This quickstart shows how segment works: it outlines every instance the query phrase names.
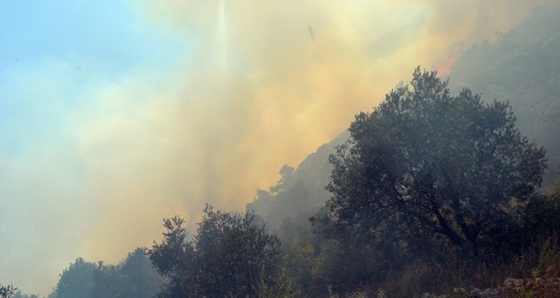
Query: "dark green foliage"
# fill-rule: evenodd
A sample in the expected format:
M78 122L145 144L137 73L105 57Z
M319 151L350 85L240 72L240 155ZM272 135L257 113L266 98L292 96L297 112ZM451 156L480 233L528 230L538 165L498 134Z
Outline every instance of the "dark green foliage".
M170 219L164 220L164 226L167 230L162 243L155 245L148 253L151 260L161 274L167 278L168 283L160 297L257 297L259 286L273 288L282 263L282 256L280 250L280 243L276 237L267 233L263 224L254 215L248 214L241 216L214 210L210 205L204 209L204 217L198 225L197 233L192 242L187 241L187 235L182 226L183 220L177 217Z
M313 268L313 275L314 281L318 286L324 290L329 289L335 292L350 292L365 284L380 280L380 277L385 275L382 269L388 268L383 260L376 255L376 251L369 246L354 246L334 240L330 240L323 243L321 247L321 253L315 260Z
M195 256L194 247L191 242L187 241L187 235L186 231L183 227L184 220L176 216L174 218L168 219L164 219L164 226L167 230L164 234L164 241L160 244L154 243L153 248L148 251L149 259L157 270L166 280L163 291L159 296L164 297L181 297L182 293L186 293L194 291L188 286L191 286L195 271L192 267L194 263Z
M285 248L286 260L286 265L287 269L297 285L301 289L305 292L311 289L312 285L312 269L315 257L315 248L306 234L304 237L298 237L298 239L292 239L291 243Z
M200 224L195 239L200 269L197 277L198 285L207 297L222 297L230 295L236 297L254 296L254 290L262 279L267 280L275 275L280 263L280 244L276 237L266 233L264 226L255 222L253 214L242 217L214 210L208 206L204 211L206 215Z
M50 297L62 298L69 297L84 297L82 298L95 297L94 294L95 283L94 279L96 275L97 268L95 264L85 261L81 258L77 258L75 262L70 265L69 268L65 269L61 275L58 283L54 292Z
M412 89L401 87L390 92L383 103L371 113L360 113L350 127L351 137L348 143L338 148L337 154L330 156L334 167L328 189L335 195L327 204L327 219L335 230L357 242L374 244L380 239L389 236L403 247L428 249L434 251L447 247L475 254L484 253L493 254L501 244L495 242L518 223L519 213L541 183L546 162L545 151L521 136L515 126L515 119L507 103L483 104L478 96L466 88L457 96L450 96L446 81L441 81L434 72L421 72L418 67L413 74Z
M126 259L120 264L116 266L112 265L106 265L102 262L94 263L84 261L84 259L79 258L66 269L63 272L56 287L49 297L54 298L77 297L116 297L120 298L135 297L152 297L160 290L161 278L153 268L145 254L145 249L141 248L137 248L134 252L130 253Z
M525 211L524 226L522 232L523 234L521 238L527 242L544 239L552 235L560 236L560 178L557 178L554 190L548 194L539 196L534 200L528 204L526 212Z
M279 298L285 298L298 297L301 293L296 284L293 277L287 272L286 267L282 267L278 273L274 277L271 284L262 279L257 288L256 297Z
M118 274L120 278L120 284L124 286L117 297L127 298L144 297L152 297L161 290L161 278L146 255L146 248L139 248L128 254L128 255L124 262L119 265Z
M13 296L17 290L17 288L11 285L6 286L0 285L0 298L9 298Z

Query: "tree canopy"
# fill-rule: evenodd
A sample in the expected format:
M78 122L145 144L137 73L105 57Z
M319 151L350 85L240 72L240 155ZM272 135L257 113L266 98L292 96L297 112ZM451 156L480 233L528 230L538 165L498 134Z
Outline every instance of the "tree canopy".
M190 242L183 226L184 221L178 217L164 220L165 233L163 242L159 244L155 243L152 249L148 253L151 260L160 273L167 278L167 285L160 296L167 297L257 297L260 291L273 292L277 285L277 278L281 272L282 258L279 241L275 236L268 234L263 223L253 215L247 214L243 216L214 210L213 206L207 206L204 210L204 217L198 225L197 233Z
M488 250L499 236L515 226L519 211L534 194L541 182L546 163L545 151L521 135L515 126L515 118L508 103L495 101L492 105L483 103L478 95L465 88L456 96L449 95L448 82L438 78L436 72L426 72L416 68L410 86L400 86L386 95L386 100L370 113L360 113L350 127L351 138L347 143L337 148L337 154L331 155L330 160L334 167L328 189L334 196L327 204L325 220L333 229L355 240L372 243L382 235L390 234L393 239L412 245L411 239L436 236L452 247L466 248L476 254L483 248Z
M10 298L17 290L17 288L11 285L6 286L2 285L0 285L0 298Z
M62 273L53 293L49 294L49 298L84 297L111 297L120 298L135 297L139 298L144 297L152 297L160 290L161 284L161 279L146 256L144 248L138 248L128 254L127 258L118 265L107 265L102 262L94 263L90 262L86 262L83 258L79 258L66 269Z

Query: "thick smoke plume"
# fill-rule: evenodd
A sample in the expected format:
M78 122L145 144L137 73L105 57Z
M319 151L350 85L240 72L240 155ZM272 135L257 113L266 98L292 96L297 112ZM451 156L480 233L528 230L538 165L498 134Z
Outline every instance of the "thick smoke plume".
M533 8L539 5L558 5L558 1L501 0L453 1L339 1L329 0L285 1L214 0L210 1L146 0L137 5L137 11L147 21L167 28L187 45L186 62L163 74L155 74L144 68L133 71L127 78L89 90L90 103L74 116L73 125L65 134L64 149L48 156L73 156L72 163L52 157L42 161L54 184L35 189L36 192L49 191L35 212L42 214L36 231L44 241L61 241L45 245L39 258L55 260L48 270L60 272L75 257L116 262L137 246L149 246L161 237L161 219L178 214L186 218L192 230L206 202L220 209L242 211L246 203L252 200L258 187L265 188L277 182L279 169L286 163L296 165L311 152L347 128L357 112L370 110L401 80L407 81L413 69L418 65L445 74L464 49L483 40L494 41L530 16ZM57 243L73 245L56 249ZM57 276L44 279L52 283ZM32 285L18 284L23 289Z
M93 123L84 132L83 148L85 158L90 161L87 179L92 200L99 202L99 221L91 230L88 257L96 258L121 257L136 245L147 245L159 235L161 218L178 214L187 217L193 225L206 201L222 209L242 211L246 202L251 201L257 188L272 185L278 177L277 172L284 163L296 164L321 144L328 141L346 128L357 112L372 109L397 82L406 79L416 65L446 73L463 49L484 40L493 41L528 17L538 1L467 1L463 3L439 1L306 1L302 2L270 1L158 1L147 1L138 9L148 20L165 25L192 47L190 57L182 69L169 75L163 87L140 93L146 99L139 104L133 103L130 87L122 89L123 94L111 94L116 102L122 101L115 115L99 123Z

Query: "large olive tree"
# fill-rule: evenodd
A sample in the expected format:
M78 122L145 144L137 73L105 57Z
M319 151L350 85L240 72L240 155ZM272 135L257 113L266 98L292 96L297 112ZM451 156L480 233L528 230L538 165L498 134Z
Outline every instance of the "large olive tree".
M401 86L390 92L382 103L370 113L360 113L350 127L351 139L329 158L334 167L328 189L333 195L326 208L327 214L325 220L336 230L361 241L373 241L388 231L395 240L407 245L413 237L438 237L451 247L467 248L476 254L481 250L481 243L490 243L518 222L518 212L532 196L541 182L546 163L545 151L521 135L515 126L515 118L508 103L497 102L486 104L468 89L464 89L456 96L449 95L448 82L437 77L437 73L422 71L418 67L414 72L410 86Z

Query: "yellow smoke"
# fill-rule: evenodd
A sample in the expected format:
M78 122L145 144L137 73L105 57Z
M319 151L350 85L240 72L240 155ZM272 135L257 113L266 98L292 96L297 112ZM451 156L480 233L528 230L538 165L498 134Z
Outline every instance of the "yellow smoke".
M145 79L135 79L99 92L99 109L110 111L106 117L92 121L82 133L79 150L89 162L87 174L87 192L99 215L83 243L86 258L116 261L137 246L147 246L161 238L161 219L178 214L195 223L205 203L212 203L219 209L242 211L246 203L252 200L258 187L264 188L275 183L281 166L287 163L295 166L307 155L348 127L356 113L369 110L384 99L384 95L401 80L407 81L416 65L445 72L464 49L483 40L493 41L528 17L534 7L548 1L383 1L345 1L323 0L296 1L274 0L267 1L223 0L224 10L220 13L220 1L170 0L146 0L138 9L147 20L165 26L193 48L188 61L179 71L170 72L165 80L155 82Z

